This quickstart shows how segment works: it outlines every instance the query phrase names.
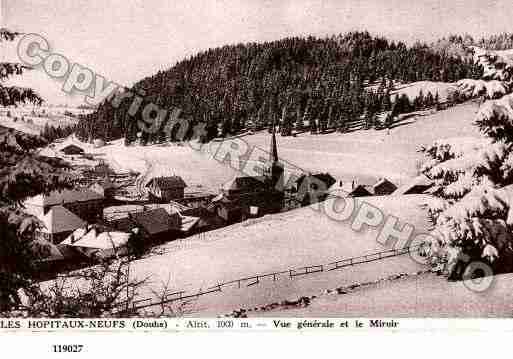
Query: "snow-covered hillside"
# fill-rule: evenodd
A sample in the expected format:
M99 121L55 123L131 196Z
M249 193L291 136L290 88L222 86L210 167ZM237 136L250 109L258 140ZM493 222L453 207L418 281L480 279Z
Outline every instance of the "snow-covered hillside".
M30 106L24 106L16 107L12 106L7 108L0 108L0 125L7 127L13 128L19 131L31 134L39 134L46 124L55 127L65 127L76 124L79 121L77 116L80 114L85 114L92 111L68 107L62 107L62 108L42 106L38 107Z
M487 50L477 47L473 47L474 55L474 61L476 61L482 65L484 69L483 79L490 80L497 80L511 83L513 71L513 50L507 50L497 51Z
M497 80L489 80L491 81L468 79L464 79L457 82L456 86L459 92L464 94L468 98L475 98L481 96L483 96L488 99L495 99L501 97L510 92L510 86L505 82Z
M284 310L280 308L276 310L255 312L247 315L278 317L371 317L399 318L403 317L418 318L428 317L457 318L501 318L509 317L513 311L512 293L513 287L513 276L509 274L495 277L494 285L486 293L474 292L465 287L462 282L447 282L445 279L432 274L427 274L389 281L384 281L340 295L335 292L331 295L324 295L312 301L309 306Z
M378 177L386 177L398 184L416 176L422 156L416 151L420 145L427 145L439 138L462 136L478 138L482 136L471 122L477 109L475 104L469 103L433 113L403 115L397 125L389 130L361 130L343 134L336 133L324 135L301 134L296 137L277 137L279 158L294 170L301 169L307 172L329 172L338 179L348 181L355 179L363 183L373 183ZM213 143L203 146L202 151L196 151L186 144L182 145L171 144L167 145L133 146L125 147L122 140L113 141L104 147L95 148L91 145L70 138L65 141L55 145L53 149L48 148L43 153L47 155L60 155L55 151L70 143L74 143L107 162L117 171L133 171L144 173L149 170L151 176L176 174L182 176L188 185L201 185L207 189L217 191L221 185L235 176L237 171L215 160L213 156L219 143ZM255 146L267 152L270 145L270 136L266 131L241 138L250 147Z
M400 96L405 93L412 102L420 94L421 90L425 97L429 92L434 96L438 93L441 102L445 102L450 92L455 90L455 84L443 82L424 81L420 81L407 84L401 84L397 85L392 93L392 98L393 100L396 94Z
M158 291L163 284L169 281L172 290L193 290L205 289L225 281L310 265L323 264L337 260L382 251L391 247L384 247L376 241L378 229L366 229L356 232L352 230L350 222L337 222L310 207L306 207L281 214L270 215L203 234L195 239L186 239L169 243L155 250L161 254L134 262L130 270L133 276L139 278L149 277L150 288ZM267 278L258 285L228 288L220 293L201 297L195 304L195 310L220 314L242 307L268 304L274 301L321 293L324 289L346 284L378 279L384 276L405 272L413 272L426 268L406 255L380 260L338 270L291 279L287 276L279 277L277 281ZM379 208L387 215L391 214L400 218L400 227L405 221L415 226L415 233L426 233L429 225L425 211L422 206L429 198L422 195L410 195L402 197L389 196L359 198L358 203L366 202ZM151 290L147 287L140 297L152 296Z

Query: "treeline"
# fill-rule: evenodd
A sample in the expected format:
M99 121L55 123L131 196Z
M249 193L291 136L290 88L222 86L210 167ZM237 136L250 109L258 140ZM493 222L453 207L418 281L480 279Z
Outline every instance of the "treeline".
M178 108L182 110L182 116L207 125L207 140L218 135L218 130L224 135L234 133L250 124L256 128L269 126L273 121L281 121L285 129L290 128L289 124L318 123L323 127L345 128L349 122L365 117L367 126L372 126L373 119L379 112L391 110L391 92L395 81L410 82L425 80L450 82L465 78L480 78L483 70L469 58L440 52L427 45L418 43L410 47L403 43L372 36L366 32L352 32L347 34L320 39L313 37L303 38L295 37L272 42L241 44L207 50L180 62L168 70L159 72L138 82L131 90L144 96L146 103L154 103L165 109ZM110 103L102 103L96 112L85 117L77 126L77 135L84 140L99 138L107 140L123 137L130 143L136 139L139 130L136 124L141 118L140 110L134 117L129 114L130 100L124 100L116 110ZM158 131L152 135L144 134L142 141L174 141L173 134Z
M46 123L41 132L40 131L40 136L50 143L58 139L68 137L76 131L76 125L63 126L59 126L55 127Z
M503 34L493 35L487 38L482 39L477 42L477 46L485 48L489 50L504 50L513 49L513 33L501 33Z
M475 39L468 34L463 35L451 35L436 42L431 45L435 48L440 48L440 46L454 53L465 54L471 46L475 46L489 50L506 50L513 49L513 33L503 33L499 34L496 34L481 38Z

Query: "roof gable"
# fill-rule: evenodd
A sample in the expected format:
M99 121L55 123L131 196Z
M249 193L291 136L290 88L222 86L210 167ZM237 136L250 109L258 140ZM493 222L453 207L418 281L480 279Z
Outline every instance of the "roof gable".
M180 176L171 176L167 177L156 177L151 179L146 185L146 187L154 186L159 188L163 190L177 188L183 188L187 187L186 183L185 182Z
M42 217L41 220L45 227L44 232L52 234L56 234L60 233L73 231L77 229L86 225L86 222L65 208L61 206L53 206L47 214Z
M132 214L132 220L144 228L145 231L151 235L166 232L172 229L171 224L171 216L180 216L177 214L169 215L164 208L159 208L157 209L143 212Z
M393 195L415 194L416 193L423 192L428 189L434 185L434 181L429 178L423 174L421 174L410 181L401 186L395 191L394 190Z
M311 182L318 183L319 181L324 183L327 189L334 185L337 182L335 178L328 173L316 173L318 174L308 175L303 175L299 177L296 181L296 184L297 188L301 188L301 184L302 185L304 180L306 179Z
M236 177L222 185L222 189L226 191L234 191L251 192L265 188L266 188L266 181L264 176L258 176L254 177L249 176L245 177Z
M78 153L84 153L84 150L78 146L73 144L71 144L66 146L60 150L61 152Z

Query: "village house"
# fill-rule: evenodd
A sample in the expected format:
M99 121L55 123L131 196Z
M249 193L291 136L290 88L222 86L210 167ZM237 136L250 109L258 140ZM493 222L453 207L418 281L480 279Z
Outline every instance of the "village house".
M47 195L42 194L29 198L24 202L24 206L27 212L36 216L43 216L53 207L59 205L65 208L83 220L90 222L94 222L102 217L104 205L104 196L89 189L83 189L81 190L72 190L54 191Z
M420 194L428 192L434 185L434 181L429 178L423 174L418 176L407 182L392 193L395 195Z
M108 258L128 254L128 244L131 233L115 231L111 228L99 225L89 225L78 229L68 236L65 240L60 243L59 247L62 252L67 251L71 253L67 255L76 257L76 253L80 253L83 257L93 259L104 258Z
M62 206L58 205L52 207L46 214L38 216L44 227L36 231L36 236L45 239L52 243L57 244L61 242L75 230L86 225L86 222Z
M328 173L319 173L314 175L310 174L300 176L297 180L293 189L296 192L295 197L298 203L304 206L311 204L315 202L322 201L326 198L328 189L334 184L336 183L336 179Z
M96 193L100 194L102 196L106 199L113 199L115 195L117 187L110 179L107 175L106 177L105 177L101 180L97 181L90 186L89 189Z
M184 198L184 190L187 185L181 177L177 176L171 176L167 177L157 177L152 179L146 184L146 188L148 188L150 202L151 201L163 203L173 200L173 201L180 200Z
M72 144L70 144L61 149L60 151L66 155L80 155L85 153L85 151L80 147L76 145Z
M233 199L256 194L260 192L264 192L268 190L268 185L266 177L262 176L258 176L256 177L236 177L229 181L224 184L221 188L222 194L229 198Z
M188 207L200 210L206 208L211 202L211 201L216 195L207 191L203 190L194 190L187 187L184 194L184 198L180 199L180 204L184 205Z
M131 232L136 228L142 231L144 237L151 242L161 242L175 239L179 236L182 225L182 219L178 213L169 213L163 208L157 208L134 213L129 213L128 217L119 219L109 222L109 225L118 230L124 232Z
M396 189L397 191L397 186L386 178L380 178L372 187L372 191L374 195L379 196L384 195L388 195L392 194Z
M332 185L328 190L329 196L348 197L356 197L373 196L371 186L360 184L353 180L354 181L347 182L339 181Z
M354 180L346 182L340 181L337 182L330 187L328 191L329 195L343 197L355 197L376 196L389 195L393 193L398 188L391 182L385 178L380 178L375 184L371 185L361 184Z
M224 195L222 194L212 200L215 207L215 211L216 215L223 219L227 223L233 223L240 222L243 218L243 208L239 200L231 200Z

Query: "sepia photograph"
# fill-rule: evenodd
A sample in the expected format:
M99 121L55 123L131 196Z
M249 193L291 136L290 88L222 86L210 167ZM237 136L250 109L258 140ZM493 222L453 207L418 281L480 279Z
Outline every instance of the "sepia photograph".
M400 330L456 327L462 329L497 323L505 330L509 323L478 320L513 318L513 3L500 0L418 1L376 0L190 0L186 1L0 0L0 319L0 334L36 331L130 331L359 330ZM80 352L82 347L55 343L52 352Z

